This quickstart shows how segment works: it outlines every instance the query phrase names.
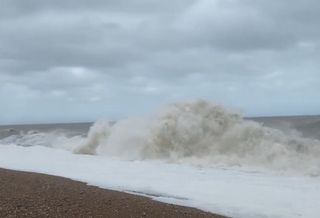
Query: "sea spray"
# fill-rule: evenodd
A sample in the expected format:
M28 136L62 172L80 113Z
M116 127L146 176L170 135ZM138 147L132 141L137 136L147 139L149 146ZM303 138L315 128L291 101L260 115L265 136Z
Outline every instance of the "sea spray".
M304 138L294 134L287 135L278 130L266 127L256 122L245 120L237 113L232 112L219 105L213 104L202 100L190 102L174 104L160 113L149 117L122 120L112 125L108 122L99 121L92 126L84 143L74 151L77 153L107 155L136 160L151 159L159 159L176 162L182 162L205 166L223 166L230 167L235 166L255 168L263 168L285 172L290 171L300 172L308 174L320 174L320 141Z
M82 146L75 148L74 153L85 154L95 154L97 148L100 144L104 144L107 140L111 132L111 127L109 122L105 121L96 121L93 126L91 126L86 140L82 145Z

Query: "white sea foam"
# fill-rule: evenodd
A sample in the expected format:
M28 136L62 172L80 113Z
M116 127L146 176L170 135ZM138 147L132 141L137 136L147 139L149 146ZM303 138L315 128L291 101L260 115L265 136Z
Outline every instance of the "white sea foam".
M42 173L70 178L103 188L145 195L156 200L198 208L230 217L245 218L318 218L320 211L320 178L301 176L273 175L266 173L255 173L229 169L201 168L190 166L184 164L164 163L160 161L129 161L116 158L104 157L93 155L76 155L64 150L53 149L40 146L25 147L17 146L4 146L0 146L0 167L10 169Z
M61 132L51 131L53 132L43 132L31 130L30 131L24 132L22 131L4 138L0 140L0 144L7 145L16 145L25 147L36 146L41 146L60 149L68 150L72 151L75 150L81 143L82 145L85 140L84 136L79 135L73 136L68 136L68 134Z
M105 121L96 122L91 128L87 138L83 144L74 150L78 153L105 155L121 157L127 159L162 159L174 162L183 162L205 166L233 166L270 169L280 172L298 172L306 174L318 175L320 171L320 142L312 139L303 138L296 134L285 135L281 131L265 127L256 122L244 120L239 114L230 111L221 106L200 100L192 102L175 104L158 114L148 117L122 120L113 125Z

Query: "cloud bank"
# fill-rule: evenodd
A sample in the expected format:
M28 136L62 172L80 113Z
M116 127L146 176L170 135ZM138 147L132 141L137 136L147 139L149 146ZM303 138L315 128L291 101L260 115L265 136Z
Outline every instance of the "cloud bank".
M233 107L250 116L260 115L311 114L320 113L320 80L320 31L319 27L320 13L320 2L313 0L302 1L232 0L177 0L173 1L137 0L127 1L121 0L65 1L59 0L52 2L36 0L25 1L11 0L3 0L0 4L0 75L1 123L81 121L94 120L100 117L107 117L111 119L143 113L168 102L193 98L205 98Z

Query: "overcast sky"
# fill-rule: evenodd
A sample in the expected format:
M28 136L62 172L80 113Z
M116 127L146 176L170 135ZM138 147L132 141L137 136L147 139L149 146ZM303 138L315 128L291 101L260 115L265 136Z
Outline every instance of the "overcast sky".
M208 99L238 110L247 116L268 115L320 114L320 1L314 0L143 0L59 0L52 1L33 0L0 0L0 124L13 123L88 121L103 117L113 119L140 114L154 110L165 103L198 98Z

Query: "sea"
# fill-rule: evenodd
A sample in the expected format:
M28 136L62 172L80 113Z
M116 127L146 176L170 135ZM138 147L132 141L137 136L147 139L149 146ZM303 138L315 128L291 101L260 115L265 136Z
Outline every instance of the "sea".
M146 196L158 201L194 207L208 211L234 217L305 217L316 218L320 213L320 115L268 117L245 117L229 108L202 100L172 104L147 115L114 121L106 119L85 123L37 124L7 125L0 126L0 167L10 169L43 173L65 177L101 187Z

